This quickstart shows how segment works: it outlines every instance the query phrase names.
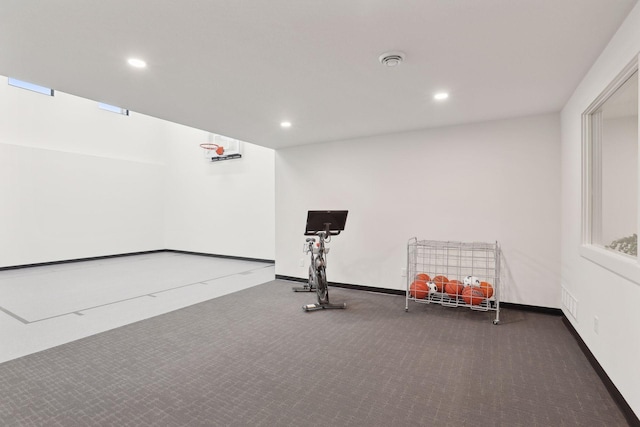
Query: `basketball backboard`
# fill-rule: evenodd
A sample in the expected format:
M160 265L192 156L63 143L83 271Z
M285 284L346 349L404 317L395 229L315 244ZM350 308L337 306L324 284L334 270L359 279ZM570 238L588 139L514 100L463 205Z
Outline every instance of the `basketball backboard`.
M220 135L210 133L208 139L207 143L201 145L204 150L204 155L206 159L214 162L223 160L238 159L242 157L241 147L242 149L242 142L238 140Z

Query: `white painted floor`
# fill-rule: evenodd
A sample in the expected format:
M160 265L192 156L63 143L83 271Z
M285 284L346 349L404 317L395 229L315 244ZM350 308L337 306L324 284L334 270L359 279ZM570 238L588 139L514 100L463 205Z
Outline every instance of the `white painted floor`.
M12 270L0 271L0 363L108 330L267 282L275 278L274 264L167 252L157 253Z

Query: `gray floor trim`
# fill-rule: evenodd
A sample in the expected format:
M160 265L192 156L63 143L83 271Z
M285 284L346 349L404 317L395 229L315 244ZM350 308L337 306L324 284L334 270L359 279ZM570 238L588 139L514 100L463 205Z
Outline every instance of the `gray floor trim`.
M10 266L0 267L0 271L1 271L30 268L72 263L81 262L100 260L114 258L142 255L165 252L168 250L163 249L144 251L137 252L117 254L108 255L73 259L53 261L18 265Z
M262 262L271 264L275 264L275 260L236 256L187 251L171 249L157 249L153 250L127 253L115 254L91 257L71 259L18 265L10 266L0 267L0 271L20 269L55 265L72 263L99 260L114 258L134 256L166 252L213 257L219 258L240 260L258 262Z

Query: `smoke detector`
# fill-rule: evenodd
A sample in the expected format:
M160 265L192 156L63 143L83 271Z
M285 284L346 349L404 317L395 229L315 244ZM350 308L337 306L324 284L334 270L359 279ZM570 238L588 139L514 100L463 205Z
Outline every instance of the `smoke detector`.
M400 64L404 60L405 56L404 52L395 51L387 52L380 55L378 59L384 65L390 67L394 67Z

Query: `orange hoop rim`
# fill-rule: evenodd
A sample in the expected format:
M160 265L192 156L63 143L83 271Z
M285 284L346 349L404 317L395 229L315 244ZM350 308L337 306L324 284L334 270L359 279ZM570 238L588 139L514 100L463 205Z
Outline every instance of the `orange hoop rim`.
M200 144L200 147L207 150L215 150L220 147L218 144L210 143L204 143Z

